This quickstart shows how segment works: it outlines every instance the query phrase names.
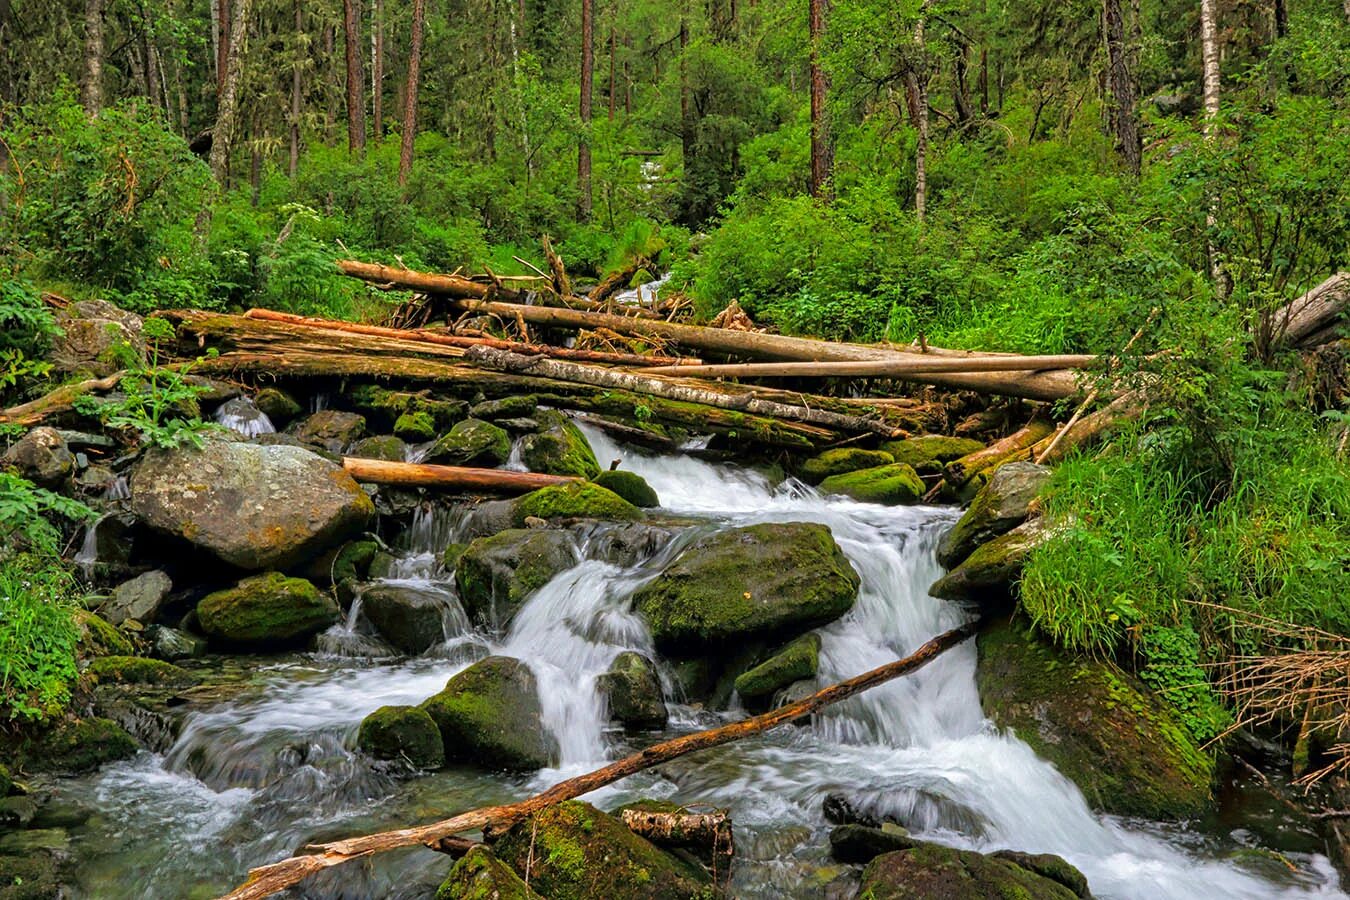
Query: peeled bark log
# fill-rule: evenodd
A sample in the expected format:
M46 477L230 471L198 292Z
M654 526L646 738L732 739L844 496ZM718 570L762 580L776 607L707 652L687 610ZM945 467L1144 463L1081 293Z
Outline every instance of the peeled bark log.
M945 468L945 479L951 487L959 488L967 483L980 472L1008 460L1016 454L1026 451L1039 441L1053 435L1054 428L1050 422L1033 418L1027 425L1010 435L981 450L967 455L948 464Z
M576 477L493 469L488 469L389 461L355 457L343 457L343 467L357 482L414 487L427 487L511 494L526 493L537 489L578 481Z
M1049 371L1084 368L1096 363L1099 357L1089 355L1011 356L940 357L928 358L921 354L911 354L906 357L892 360L819 362L765 363L714 365L707 364L683 368L659 367L646 370L645 374L703 378L726 377L858 377L901 378L922 374L1031 371Z
M1324 332L1328 337L1335 336L1334 329L1327 328L1338 320L1350 304L1350 272L1339 272L1280 309L1274 314L1273 321L1277 342L1290 347L1312 346L1317 342L1312 339Z
M731 854L732 848L731 818L724 812L706 813L674 812L658 812L635 809L624 809L620 815L622 823L636 834L653 843L662 846L707 849L716 847L719 853Z
M563 781L540 794L515 803L472 810L438 822L306 847L312 852L250 870L248 880L221 900L259 900L292 886L325 869L381 852L418 845L435 846L444 838L472 830L507 827L553 805L583 795L621 779L688 754L721 745L792 722L876 686L916 670L976 633L977 623L971 622L931 639L908 656L826 688L806 698L758 716L658 743L595 771Z

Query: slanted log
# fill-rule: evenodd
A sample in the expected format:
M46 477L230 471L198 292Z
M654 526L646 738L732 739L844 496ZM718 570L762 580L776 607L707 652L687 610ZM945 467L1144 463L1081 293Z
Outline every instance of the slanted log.
M1050 422L1034 417L1029 423L1017 431L983 449L967 455L947 464L944 468L945 479L948 485L958 489L967 483L980 472L1010 460L1027 451L1039 441L1053 435L1054 427Z
M477 491L508 494L520 494L543 488L580 480L574 477L516 471L390 461L356 457L343 457L343 467L357 482L402 486Z
M1125 422L1140 416L1147 407L1143 393L1136 390L1121 395L1099 410L1071 422L1050 436L1042 439L1032 448L1032 458L1040 464L1051 464L1061 461L1074 449L1089 444Z
M1099 358L1093 355L930 357L921 354L911 354L904 358L883 360L728 364L723 365L709 364L679 367L659 366L646 370L645 374L703 378L726 377L820 377L864 377L904 379L911 376L939 373L1031 372L1086 368L1097 362Z
M37 399L5 409L0 410L0 424L33 425L47 417L71 410L76 400L87 394L112 390L127 373L120 371L103 378L87 380L62 386Z

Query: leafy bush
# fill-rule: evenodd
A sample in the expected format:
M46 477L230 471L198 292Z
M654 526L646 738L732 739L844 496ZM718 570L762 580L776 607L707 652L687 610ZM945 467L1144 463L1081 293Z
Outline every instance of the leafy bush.
M78 629L73 617L77 594L71 574L48 557L21 555L0 560L0 718L13 721L38 721L61 714L69 702L71 685L77 677L76 656Z

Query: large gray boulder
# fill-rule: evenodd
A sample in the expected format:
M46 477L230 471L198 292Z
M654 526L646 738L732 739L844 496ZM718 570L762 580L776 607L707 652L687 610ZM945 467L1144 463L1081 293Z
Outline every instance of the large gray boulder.
M155 530L181 538L240 568L255 570L287 567L313 556L363 529L375 510L369 497L345 471L306 449L288 446L262 446L218 438L209 440L200 451L189 448L151 451L136 467L131 480L131 506L136 515Z
M1029 462L1011 462L997 468L956 525L944 535L937 552L939 562L947 568L954 567L971 555L977 547L1014 529L1028 518L1034 501L1051 477L1051 469Z
M366 419L359 414L336 410L324 410L312 414L294 423L288 431L303 444L314 446L336 454L342 453L365 433Z
M104 619L116 627L129 620L135 620L143 624L150 624L155 621L161 604L172 588L172 582L167 574L159 570L151 570L119 585L112 592L110 597L101 610Z
M53 428L42 426L33 429L11 447L0 460L0 468L12 468L21 476L42 486L51 487L58 484L72 473L74 458L62 436Z

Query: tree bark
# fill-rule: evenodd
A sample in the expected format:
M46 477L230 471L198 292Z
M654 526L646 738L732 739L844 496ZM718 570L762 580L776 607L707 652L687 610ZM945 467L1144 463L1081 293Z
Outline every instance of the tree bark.
M608 112L608 117L611 122L615 118L616 104L616 30L614 25L611 21L609 32ZM617 10L612 10L611 15L617 15Z
M922 0L914 33L917 61L917 71L913 74L915 105L917 109L917 131L915 173L915 205L916 217L921 226L925 219L927 203L927 158L929 135L928 67L925 37L925 30L928 0Z
M303 47L303 13L302 0L294 0L294 39L296 43L295 56L292 66L292 78L290 104L290 138L288 174L293 179L297 175L300 152L300 140L302 105L302 71L304 58Z
M507 827L553 805L582 795L629 776L702 749L718 746L810 716L821 709L920 668L976 633L977 623L969 623L932 638L908 656L826 688L806 698L758 716L658 743L595 771L566 780L533 797L512 804L469 811L438 822L307 847L314 852L250 870L248 880L221 900L259 900L285 889L324 869L388 850L419 845L433 846L443 838L473 830Z
M218 183L224 186L228 175L231 145L238 118L237 93L245 40L248 29L250 0L235 0L234 17L226 62L226 75L218 109L217 119L213 131L210 158L210 168ZM222 7L227 5L226 0L221 0Z
M592 209L590 128L592 117L593 69L594 60L593 45L594 28L593 15L593 0L581 0L581 40L580 113L581 127L578 138L577 221L584 223L589 221Z
M1044 371L1087 368L1097 362L1099 357L1091 355L926 357L922 354L912 354L905 358L892 360L761 363L682 366L678 368L659 367L648 370L647 375L674 375L693 378L737 377L855 377L902 378L908 375L954 372L958 373Z
M1137 109L1137 91L1134 74L1129 65L1130 54L1126 43L1124 18L1120 0L1103 0L1102 27L1107 59L1106 77L1109 94L1108 116L1116 151L1127 170L1136 177L1141 173L1142 145Z
M361 31L361 21L360 0L343 0L345 41L347 123L349 150L358 156L364 153L366 138L363 60L360 43Z
M216 8L218 15L218 21L216 29L218 36L216 44L217 53L216 58L217 88L216 92L218 109L226 89L227 74L229 67L229 50L231 42L233 16L232 5L235 0L216 0Z
M413 0L412 23L402 132L399 172L398 178L400 186L406 186L412 168L417 119L417 101L420 78L420 58L422 49L425 14L425 0Z
M1217 139L1218 118L1220 111L1220 68L1216 14L1216 0L1200 0L1201 45L1203 78L1204 133L1206 140L1211 142ZM1212 234L1217 225L1217 197L1211 192L1207 202L1206 222L1207 236L1207 250L1212 278L1217 290L1223 293L1224 273L1219 251L1213 244Z
M383 101L384 61L385 52L384 43L383 0L374 0L372 16L372 79L373 123L372 132L373 138L377 143L382 139L384 122Z
M82 103L86 113L92 117L98 115L102 107L103 91L102 87L104 46L104 0L87 0L85 10L84 70L81 88Z
M1350 304L1350 272L1339 272L1281 308L1272 316L1273 334L1273 344L1300 348L1340 318Z
M982 449L947 464L944 469L944 475L948 484L959 488L967 483L980 472L1006 461L1015 454L1026 451L1042 440L1052 436L1055 430L1050 422L1035 417L1031 422L1012 434Z
M811 131L810 188L811 194L818 199L826 200L830 198L834 155L827 110L827 96L829 88L829 79L822 65L821 57L828 11L828 0L809 0L810 76L810 109Z
M486 469L389 461L355 457L343 457L343 467L357 482L411 487L427 487L508 494L520 494L539 489L584 480L573 476L563 476L496 469Z

